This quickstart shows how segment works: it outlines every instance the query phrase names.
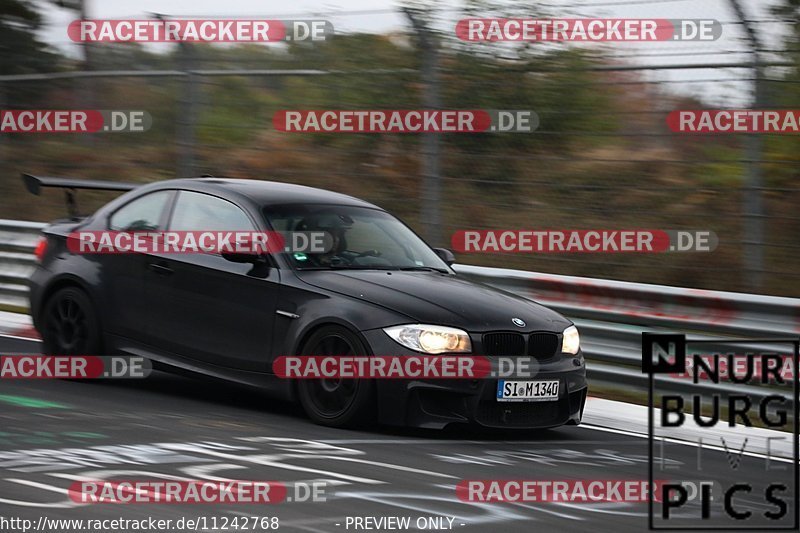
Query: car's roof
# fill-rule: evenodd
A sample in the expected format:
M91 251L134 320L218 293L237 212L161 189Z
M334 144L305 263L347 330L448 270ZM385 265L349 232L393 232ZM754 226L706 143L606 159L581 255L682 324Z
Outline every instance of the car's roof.
M323 189L293 184L253 179L240 179L213 177L202 177L167 180L158 183L161 188L177 188L211 193L224 197L240 196L248 199L262 206L293 204L328 204L358 206L374 208L378 207L363 200L347 195Z

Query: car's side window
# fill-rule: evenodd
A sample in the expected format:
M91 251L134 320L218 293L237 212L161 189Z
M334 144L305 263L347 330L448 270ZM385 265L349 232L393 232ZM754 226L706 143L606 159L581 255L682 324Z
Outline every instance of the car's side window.
M205 194L189 191L180 191L174 209L169 227L173 231L254 231L255 227L244 211L234 204L226 200Z
M136 199L123 206L113 213L109 219L109 229L117 231L154 231L159 229L159 225L166 206L174 192L170 190L164 190L151 193Z

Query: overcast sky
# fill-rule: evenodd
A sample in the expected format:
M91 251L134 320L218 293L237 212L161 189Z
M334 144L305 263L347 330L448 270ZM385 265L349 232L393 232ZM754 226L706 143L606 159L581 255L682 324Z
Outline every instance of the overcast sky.
M736 18L728 0L549 0L529 4L544 7L552 17L664 18L691 18L716 19L723 23L723 36L715 43L670 42L638 43L607 43L600 45L617 52L628 61L642 65L720 63L737 64L748 60L741 25L731 24ZM291 2L272 0L132 0L87 0L89 18L148 18L153 12L175 17L218 18L252 17L257 18L324 18L332 22L336 32L367 32L380 33L407 29L406 19L398 12L399 1L393 0L295 0ZM671 81L670 86L681 92L720 102L747 104L749 84L737 81L751 74L744 69L690 70L647 72L648 79ZM76 14L48 4L41 4L47 22L42 34L44 40L74 54L77 48L67 38L66 27ZM766 48L778 48L787 26L776 23L759 23L757 27ZM740 0L751 19L770 20L775 18L768 9L779 0ZM461 3L453 0L437 1L441 29L451 31L459 16L455 9Z

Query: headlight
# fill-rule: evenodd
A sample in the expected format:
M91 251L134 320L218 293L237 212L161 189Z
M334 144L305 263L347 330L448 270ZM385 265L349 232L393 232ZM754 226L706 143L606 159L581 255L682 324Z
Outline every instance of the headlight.
M384 332L401 345L416 351L430 354L453 353L468 353L472 351L470 338L466 332L462 330L443 326L416 324L412 325L404 325L384 328Z
M580 336L576 326L570 326L563 331L562 349L562 353L577 354L580 349Z

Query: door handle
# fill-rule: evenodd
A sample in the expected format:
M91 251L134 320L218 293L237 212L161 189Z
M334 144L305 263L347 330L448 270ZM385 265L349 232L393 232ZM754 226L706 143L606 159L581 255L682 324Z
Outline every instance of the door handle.
M168 267L163 264L153 263L148 264L148 268L157 274L162 275L170 275L174 273L173 269Z

